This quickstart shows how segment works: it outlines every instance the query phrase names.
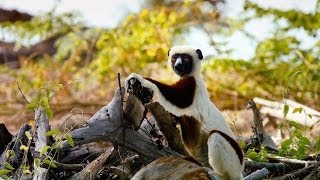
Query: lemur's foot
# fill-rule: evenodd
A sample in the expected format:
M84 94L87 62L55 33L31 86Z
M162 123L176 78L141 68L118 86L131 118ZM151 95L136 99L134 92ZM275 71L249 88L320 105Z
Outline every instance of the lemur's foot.
M153 95L153 91L150 89L142 86L142 85L141 81L145 79L141 79L143 78L135 74L133 74L129 76L126 81L126 88L128 92L134 95L144 104L146 104L152 102Z

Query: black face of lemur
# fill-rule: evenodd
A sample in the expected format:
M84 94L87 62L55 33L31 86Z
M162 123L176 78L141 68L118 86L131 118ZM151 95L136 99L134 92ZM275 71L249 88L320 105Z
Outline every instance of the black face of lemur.
M172 67L175 73L182 77L185 76L189 75L192 71L193 65L193 60L192 56L191 56L187 54L174 54L173 56L172 54L171 61Z

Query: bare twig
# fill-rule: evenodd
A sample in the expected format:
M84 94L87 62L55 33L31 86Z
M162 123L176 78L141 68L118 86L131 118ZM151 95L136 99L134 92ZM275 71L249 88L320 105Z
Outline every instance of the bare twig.
M50 102L52 98L58 94L59 92L63 90L67 87L73 84L73 82L70 83L65 85L51 96L49 99L49 103Z
M18 81L17 80L17 84L19 91L23 97L24 99L27 103L28 105L30 103L27 99L25 95L24 94L21 89Z

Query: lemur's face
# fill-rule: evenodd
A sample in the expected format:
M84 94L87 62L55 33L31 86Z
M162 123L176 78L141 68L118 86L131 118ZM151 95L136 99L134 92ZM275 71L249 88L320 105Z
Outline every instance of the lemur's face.
M177 53L175 54L173 54L171 58L171 64L173 69L178 75L182 77L188 75L192 72L193 66L193 60L192 56L191 56L187 54L181 53L182 54Z
M203 58L201 52L198 48L197 50L186 46L177 46L168 51L169 60L169 64L171 64L171 66L175 73L181 77L185 77L191 75L195 69L196 65L200 64L200 60Z

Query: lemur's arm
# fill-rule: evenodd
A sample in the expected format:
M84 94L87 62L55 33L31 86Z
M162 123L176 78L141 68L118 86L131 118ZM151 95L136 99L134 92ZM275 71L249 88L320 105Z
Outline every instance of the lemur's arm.
M157 102L163 98L167 101L176 106L180 108L185 108L192 104L195 92L195 87L196 83L193 77L189 77L181 79L176 83L172 85L168 85L149 78L144 78L137 74L132 73L126 80L126 87L128 91L138 97L144 104L149 103L152 101Z

